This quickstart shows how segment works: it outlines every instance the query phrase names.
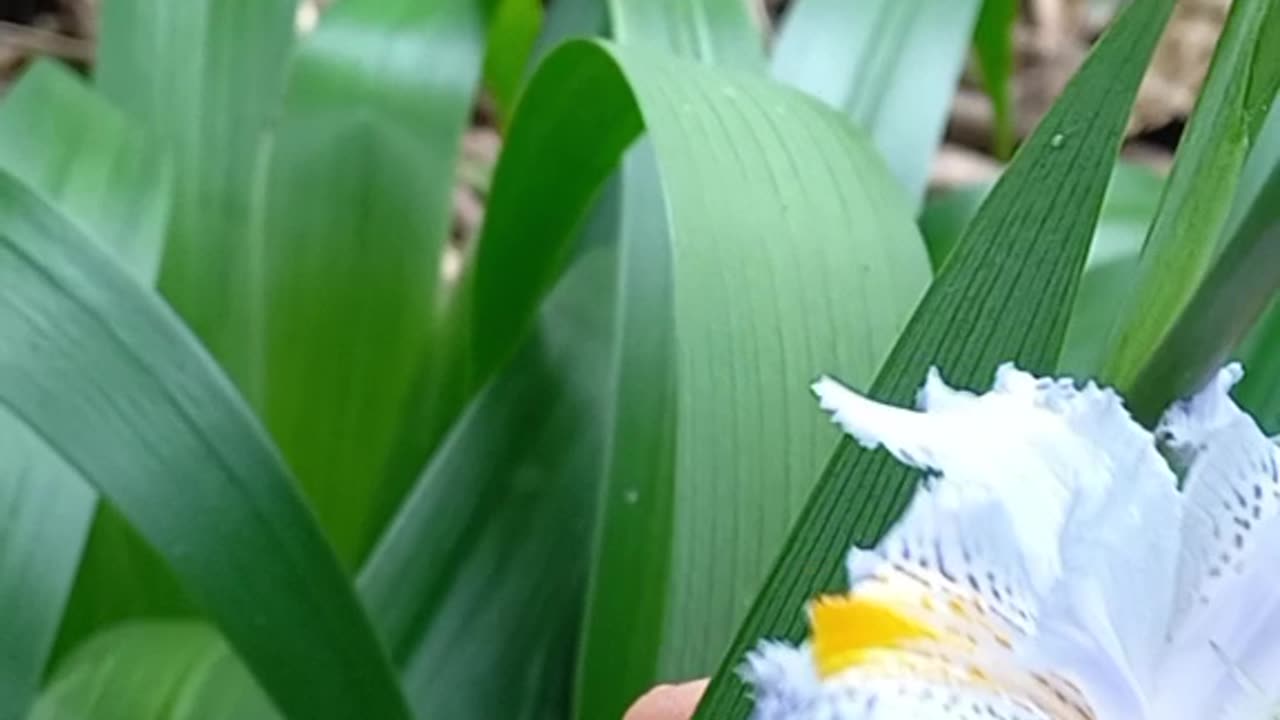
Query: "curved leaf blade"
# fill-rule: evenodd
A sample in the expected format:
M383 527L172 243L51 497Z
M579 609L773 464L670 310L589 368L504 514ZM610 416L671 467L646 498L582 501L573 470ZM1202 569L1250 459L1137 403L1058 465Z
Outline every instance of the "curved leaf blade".
M1005 172L912 317L871 388L872 396L908 406L931 364L939 367L949 381L964 387L985 386L997 366L1009 360L1032 371L1051 371L1058 357L1080 273L1138 84L1174 4L1173 0L1140 0L1126 7ZM914 488L914 475L881 452L865 451L844 437L830 461L700 705L695 718L745 718L751 709L746 689L735 674L745 652L765 636L798 639L804 632L803 605L818 592L843 586L842 563L850 545L872 545L904 507Z
M123 513L170 564L192 594L224 632L284 712L308 717L339 718L367 712L388 719L407 717L393 674L351 587L281 461L250 412L196 341L163 305L140 288L116 264L7 177L0 184L0 217L6 218L0 245L0 388L0 401Z
M671 316L644 319L655 331L671 336L679 353L661 357L680 383L674 418L687 442L674 450L663 478L686 502L675 518L671 555L657 561L673 579L653 587L597 581L595 593L629 593L636 616L659 618L658 626L628 630L665 646L659 667L642 668L628 679L708 670L742 608L787 522L787 508L797 508L832 432L789 387L805 387L813 367L836 365L853 377L869 378L929 277L926 258L909 212L873 151L837 114L809 99L754 76L708 68L639 50L578 41L549 56L526 90L495 178L485 233L474 269L476 346L480 358L500 358L526 321L511 310L528 306L563 263L564 245L531 247L524 238L564 238L644 118L657 154L671 226ZM558 167L574 169L549 178L542 155L558 149ZM688 602L670 606L667 594L692 587ZM627 701L619 685L609 685L608 706ZM666 235L636 239L656 246L644 252L661 252ZM826 337L833 324L857 329L830 341ZM743 548L735 540L747 525L756 541ZM709 563L722 563L726 576L700 574ZM596 139L591 155L580 147L586 132ZM735 498L724 507L711 508L708 497ZM798 174L795 167L821 167L812 177ZM701 500L692 494L698 481L708 484ZM544 168L535 185L525 167ZM727 280L754 277L754 289ZM595 100L586 112L578 99L586 94ZM783 509L760 520L760 507ZM673 609L646 615L648 605ZM579 707L579 712L590 717L597 708ZM752 448L743 458L736 448Z
M89 90L65 68L48 60L33 64L7 92L0 107L0 135L22 140L0 144L0 168L14 176L119 260L140 281L150 283L158 265L167 220L171 178L162 154L148 151L144 141L106 101ZM0 717L23 717L39 685L64 616L97 504L95 493L37 437L7 411L0 411L0 456L4 462L0 476L0 624Z

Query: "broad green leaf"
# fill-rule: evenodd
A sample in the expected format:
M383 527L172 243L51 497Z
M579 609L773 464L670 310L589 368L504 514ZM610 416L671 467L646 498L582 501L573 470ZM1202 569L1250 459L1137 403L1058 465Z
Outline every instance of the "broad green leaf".
M489 29L483 75L500 120L504 124L512 111L525 77L525 71L541 29L544 11L540 0L498 0Z
M401 431L430 352L441 355L446 348L432 340L437 318L441 252L451 224L452 192L460 143L480 76L488 14L485 0L345 0L326 13L317 29L302 44L295 58L277 138L269 162L263 231L268 241L265 256L265 418L345 564L356 566L427 456L431 432L418 417L411 433L416 442L401 448ZM457 407L432 407L427 411L451 416ZM413 471L392 477L393 470L408 465Z
M276 114L293 35L296 0L185 0L176 3L151 0L116 0L103 4L100 36L94 68L96 86L146 133L159 152L171 152L176 173L173 211L159 281L161 292L251 399L258 396L255 377L257 350L254 328L259 250L251 225L259 152L268 126Z
M1019 0L984 0L974 35L974 46L979 71L984 88L991 101L994 112L994 131L993 142L996 156L1006 160L1012 153L1014 141L1014 109L1011 95L1014 72L1014 29L1019 11Z
M6 94L0 108L0 136L12 141L0 144L0 169L7 171L117 258L140 281L150 283L158 264L168 212L170 180L163 156L151 151L114 108L83 85L68 70L52 62L40 61L31 66ZM0 647L0 717L22 717L43 675L83 553L97 499L90 488L15 417L6 410L0 411L0 455L5 461L0 474ZM52 209L35 209L30 212L53 215Z
M1160 198L1163 179L1142 166L1120 162L1111 177L1073 308L1057 369L1063 374L1075 377L1091 377L1099 370L1116 306L1124 301L1135 273L1142 244ZM921 216L920 222L935 268L940 267L989 192L989 184L953 190L930 201Z
M160 301L141 287L105 254L16 183L5 178L0 189L0 339L0 401L134 524L172 567L196 601L208 612L284 712L308 718L348 717L357 712L387 718L407 717L393 674L350 585L288 473L253 416L196 341Z
M215 629L199 622L154 620L123 624L98 633L68 657L49 682L28 720L273 720L278 717L269 700Z
M670 251L675 238L669 219L659 159L651 139L645 136L627 152L620 167L621 221L619 229L621 293L616 349L619 355L611 390L611 433L593 555L585 633L577 662L575 716L587 718L620 716L627 703L653 681L662 637L628 628L663 625L662 604L658 597L627 608L629 588L651 581L660 585L667 583L671 561L674 422L673 314ZM734 0L690 4L691 12L654 12L654 4L646 0L616 0L610 4L615 39L624 44L643 46L708 64L758 69L764 64L759 31L746 11L746 4ZM612 566L629 567L633 574L620 585Z
M0 456L5 460L0 469L0 718L23 718L39 687L72 584L93 515L95 496L74 471L48 450L42 440L5 409L0 412Z
M892 171L917 207L923 197L935 151L941 140L952 99L965 60L981 0L797 0L787 14L772 57L772 75L841 110L868 131Z
M616 262L612 246L596 244L577 259L543 305L536 328L512 362L483 389L447 437L360 575L360 590L401 670L406 693L420 717L515 718L566 717L571 660L587 568L585 548L590 543L606 430L601 424L612 355L612 299ZM609 238L613 229L605 216L589 234Z
M939 367L948 380L962 387L987 387L998 364L1011 361L1033 372L1052 371L1066 332L1072 301L1137 88L1175 0L1138 0L1124 9L995 186L909 322L869 391L873 397L909 406L930 365ZM873 544L902 509L914 489L915 476L882 452L866 451L844 437L830 461L700 704L697 718L744 718L751 708L748 693L735 674L745 651L763 638L798 638L804 634L804 605L817 593L845 586L843 560L850 546ZM844 376L843 367L818 368Z
M1240 0L1234 3L1216 50L1206 81L1182 140L1161 204L1146 240L1134 289L1114 325L1103 379L1128 393L1160 346L1226 242L1223 232L1245 157L1280 84L1280 71L1254 65L1255 56L1266 58L1274 54L1265 48L1280 42L1280 0ZM1148 397L1164 406L1173 396L1166 392L1152 392ZM1158 408L1134 405L1131 397L1130 407L1140 415L1154 415Z
M866 139L825 106L757 77L679 61L643 50L578 41L551 55L526 89L496 174L484 233L473 270L477 361L498 364L529 321L512 310L527 307L559 273L567 249L549 243L572 232L591 196L644 121L655 149L672 240L645 236L636 252L669 254L667 298L632 308L672 351L657 355L677 385L669 426L632 415L656 438L669 431L680 438L660 476L645 480L674 494L670 554L655 560L671 580L645 584L602 556L591 602L611 607L600 593L627 595L636 618L654 618L655 624L599 627L585 650L592 655L617 630L661 646L661 656L625 669L612 665L620 677L601 693L612 708L636 678L707 672L754 588L816 472L832 430L812 411L803 391L815 367L839 367L855 379L869 379L928 279L926 256L905 203ZM636 498L642 512L651 496L646 487L619 496ZM617 408L620 417L652 408ZM587 659L582 664L594 674L605 670ZM598 716L584 703L578 710L585 717ZM614 447L614 463L629 459ZM746 531L753 542L736 541Z

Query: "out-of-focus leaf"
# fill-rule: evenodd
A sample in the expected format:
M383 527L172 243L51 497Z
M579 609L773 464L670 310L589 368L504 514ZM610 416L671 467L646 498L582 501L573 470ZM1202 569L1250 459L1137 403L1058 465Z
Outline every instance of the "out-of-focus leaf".
M0 403L42 438L52 450L122 512L170 564L195 599L218 624L283 711L303 717L340 718L359 713L388 718L407 717L395 678L346 577L262 429L209 357L170 311L126 274L120 266L18 184L6 178L0 184L0 339Z
M653 142L646 136L630 148L620 166L621 222L619 227L621 308L616 336L619 356L612 388L612 428L593 556L586 631L578 661L574 715L585 718L620 716L628 701L653 682L659 647L653 637L627 627L661 627L664 623L663 604L655 596L635 607L616 607L635 584L667 582L672 544L673 440L675 428L671 251L674 241L660 165ZM614 39L624 44L642 46L703 63L756 70L764 66L759 30L740 1L692 3L690 12L656 12L651 0L615 0L610 6ZM622 587L608 565L631 567L634 576ZM610 654L627 658L621 663L610 660Z
M158 264L168 212L170 178L162 155L151 151L114 108L56 63L40 61L27 70L0 103L0 135L13 141L0 144L0 166L51 206L34 203L25 211L52 217L54 208L115 257L141 282L150 283ZM27 427L6 410L0 412L0 578L0 717L23 717L45 670L82 555L96 503L93 491ZM0 229L12 222L22 226L22 218L0 219Z
M46 448L43 441L7 411L0 411L0 511L0 718L22 718L36 696L80 559L93 514L95 495L76 473Z
M500 365L530 321L513 310L530 307L560 273L568 237L596 189L644 120L657 155L671 239L637 238L651 258L669 254L670 264L656 263L669 287L667 298L620 312L643 314L643 326L665 338L657 358L677 382L669 424L648 416L634 419L658 444L668 432L681 439L658 474L616 498L643 514L654 495L672 494L670 554L656 556L654 576L628 573L609 557L616 543L605 537L591 601L603 624L588 631L583 688L599 688L578 707L584 717L607 716L639 678L670 677L709 670L814 476L833 431L811 409L803 391L815 367L837 367L854 379L868 380L929 278L925 252L900 193L866 140L835 113L803 96L753 76L670 59L644 50L581 42L567 45L548 58L525 92L495 177L486 224L474 267L475 351L479 367ZM607 668L591 661L610 642L661 647L660 653L609 653L605 687L591 682ZM639 623L621 627L610 610L624 596ZM626 463L631 456L614 446L612 463ZM616 409L621 417L654 408L636 406ZM637 383L627 394L647 392Z
M158 284L163 294L252 401L257 399L256 370L258 350L255 324L259 247L251 227L259 154L268 125L277 111L293 35L296 0L184 0L178 3L149 0L116 0L103 4L100 36L94 68L96 87L138 125L160 152L170 152L176 173L173 212Z
M218 633L206 624L192 621L147 621L123 624L98 633L70 655L50 680L28 720L264 720L278 718L270 701Z
M1271 225L1259 232L1239 236L1228 246L1191 299L1134 385L1130 402L1142 411L1174 398L1187 395L1202 387L1227 360L1268 306L1280 285L1280 212ZM1139 420L1153 424L1159 417L1154 410L1137 416ZM1273 194L1273 202L1280 202L1280 191Z
M751 70L763 69L765 62L762 32L755 25L747 3L740 0L608 0L611 36L622 44L637 44L660 49L685 58L697 59L707 64ZM755 32L743 32L744 28L755 28Z
M363 556L426 458L432 443L430 423L415 415L411 443L401 444L402 423L411 411L429 350L441 355L447 348L432 339L441 300L437 295L441 251L451 225L452 191L459 148L480 74L487 21L485 0L346 0L332 8L298 50L268 174L264 234L271 241L266 253L265 378L267 423L341 556L353 568ZM427 412L451 416L458 408L439 404Z
M152 284L160 261L172 193L172 177L163 151L157 152L141 133L137 132L116 109L61 66L48 60L34 64L6 94L0 107L0 135L13 141L0 144L0 166L60 210L92 239L104 243L143 284Z
M500 120L505 123L514 107L520 89L525 77L525 70L538 38L543 18L543 8L540 0L499 0L488 32L487 51L484 61L484 78Z
M963 387L987 387L997 365L1009 361L1034 372L1052 371L1066 333L1072 303L1134 96L1164 25L1172 11L1174 0L1144 0L1128 5L1095 46L1088 59L1000 179L902 333L870 390L871 397L909 406L930 365L939 367L947 379ZM804 634L804 606L816 593L844 586L843 561L850 546L874 544L914 492L916 476L885 453L865 450L844 437L794 526L794 530L699 706L697 718L744 718L750 711L749 695L736 673L745 651L763 638L798 638ZM843 376L840 366L819 368Z
M606 31L608 24L608 0L553 0L547 9L543 24L525 69L526 80L546 56L561 43L569 39L599 36Z
M1116 306L1126 298L1137 266L1139 252L1160 198L1163 180L1145 167L1120 162L1116 167L1108 187L1074 306L1057 369L1063 374L1078 377L1091 377L1098 371ZM930 201L921 215L920 222L935 268L939 268L986 197L991 186L981 185L953 190Z
M602 426L612 345L612 300L616 263L612 246L596 244L574 263L544 304L536 328L514 359L480 394L447 437L360 575L359 588L398 665L409 700L420 717L513 718L566 717L568 708L568 683L587 567L584 549L590 542L607 427ZM603 212L589 236L611 237L613 221Z
M1246 156L1280 83L1280 71L1254 66L1255 57L1270 57L1274 51L1261 49L1268 43L1280 43L1280 3L1276 0L1240 0L1233 4L1206 80L1178 150L1174 166L1144 247L1135 285L1114 326L1102 378L1124 392L1135 415L1153 417L1173 399L1174 388L1146 388L1141 399L1130 397L1130 390L1167 335L1226 242L1223 232Z
M993 142L996 156L1006 160L1012 153L1014 141L1014 115L1011 97L1011 87L1014 74L1014 28L1018 16L1020 3L1016 0L984 0L974 35L974 47L983 86L992 103L995 119Z
M1280 217L1280 102L1275 102L1244 167L1232 216L1227 225L1234 237L1239 236L1245 226L1262 229ZM1270 433L1280 432L1280 301L1274 301L1242 345L1237 356L1245 363L1246 375L1236 392L1236 397Z
M951 102L966 56L981 0L800 0L791 7L778 38L772 61L772 75L845 112L854 122L865 128L916 207L923 197L935 151L943 133Z

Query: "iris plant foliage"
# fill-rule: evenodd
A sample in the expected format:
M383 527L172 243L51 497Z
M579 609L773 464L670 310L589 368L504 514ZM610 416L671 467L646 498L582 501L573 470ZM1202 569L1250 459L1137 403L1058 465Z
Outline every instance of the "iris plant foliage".
M1236 0L1172 170L1165 178L1117 159L1131 105L1175 0L1130 0L995 184L927 198L925 185L959 75L972 59L997 107L999 147L1007 148L1012 0L795 0L767 50L756 5L734 0L372 0L338 0L304 33L295 0L104 1L97 56L87 76L48 60L30 65L0 103L0 718L613 718L654 682L714 675L699 717L745 718L753 704L738 671L761 638L800 642L811 597L843 588L847 548L872 546L907 505L920 473L839 437L809 398L808 383L826 371L876 400L907 406L932 365L958 388L985 389L999 364L1093 378L1120 391L1147 428L1173 399L1191 395L1233 356L1249 370L1235 397L1269 429L1280 421L1280 312L1270 309L1280 257L1280 111L1270 111L1280 80L1280 0ZM458 186L484 195L483 225L459 257L450 242ZM462 150L481 93L503 144L493 168Z

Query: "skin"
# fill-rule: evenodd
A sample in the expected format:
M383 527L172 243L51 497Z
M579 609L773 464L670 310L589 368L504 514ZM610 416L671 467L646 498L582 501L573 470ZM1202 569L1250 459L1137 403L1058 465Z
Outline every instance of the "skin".
M623 720L689 720L692 716L699 700L707 687L708 679L703 679L676 685L658 685L639 698L624 715Z

